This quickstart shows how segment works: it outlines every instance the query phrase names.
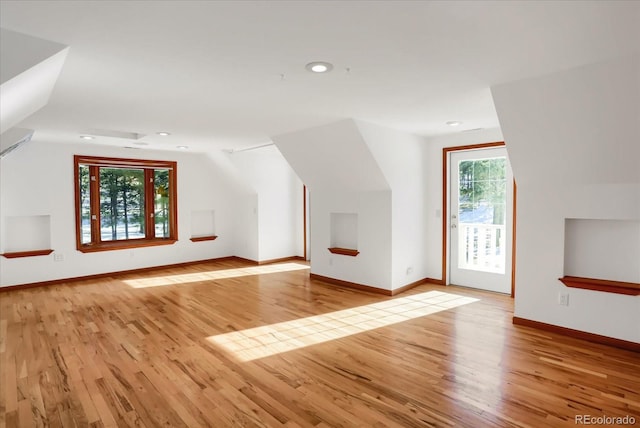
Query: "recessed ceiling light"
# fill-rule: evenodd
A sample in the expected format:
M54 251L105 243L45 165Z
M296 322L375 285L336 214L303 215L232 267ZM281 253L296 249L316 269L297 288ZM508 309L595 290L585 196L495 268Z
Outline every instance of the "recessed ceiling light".
M462 124L462 122L460 121L448 121L447 120L446 125L451 126L458 126Z
M162 136L167 136L172 135L168 132L157 132L157 135Z
M188 146L176 146L177 149L184 150L188 149Z
M317 62L312 62L308 63L305 67L308 71L316 73L325 73L330 71L333 69L333 65L331 63L319 61L315 61Z
M87 140L93 140L94 138L93 136L83 135L79 137L82 139Z

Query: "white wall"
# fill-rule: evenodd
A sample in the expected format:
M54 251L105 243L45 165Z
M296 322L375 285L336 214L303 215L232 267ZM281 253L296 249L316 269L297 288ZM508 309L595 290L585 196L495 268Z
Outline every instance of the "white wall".
M395 289L427 277L426 266L426 243L427 239L425 223L425 200L426 172L424 167L423 152L426 142L424 138L401 132L388 128L359 121L355 122L391 188L392 238L392 271L391 288Z
M391 194L390 190L351 192L318 192L311 190L310 195L311 213L310 217L311 235L311 273L364 285L388 290L392 289L392 271ZM358 221L357 240L360 253L356 257L334 254L327 250L331 245L330 213L357 213Z
M425 139L376 125L350 119L273 138L275 142L310 189L311 223L311 272L320 275L388 290L392 290L426 278L425 229L425 172L422 161ZM331 213L357 214L357 250L361 253L355 257L332 254L326 249L331 246Z
M246 251L243 243L239 242L239 256L258 261L263 261L295 256L303 256L303 216L302 212L303 196L303 185L282 155L274 145L246 151L233 153L228 156L244 179L255 191L255 200L243 203L237 215L255 219L256 229L247 230L242 239L250 243L247 247L257 250Z
M574 69L538 78L509 83L491 88L518 186L517 256L515 316L624 340L640 342L640 297L620 295L595 291L565 288L557 279L564 274L565 234L564 225L567 218L638 221L640 217L640 128L640 59L636 56ZM569 292L569 307L558 305L558 292ZM640 260L635 266L640 269Z
M442 280L442 244L443 240L442 229L443 171L442 167L443 157L443 148L503 141L503 137L500 129L488 129L471 132L462 132L428 139L424 152L425 193L425 226L427 239L425 251L426 266L425 267L426 277L437 280Z
M247 225L236 215L237 207L246 197L242 187L210 158L197 154L144 150L133 150L77 144L49 144L42 142L31 141L2 159L0 177L0 252L5 252L6 217L44 215L50 217L50 238L51 248L64 257L64 261L54 262L54 255L13 259L0 258L0 285L7 286L169 264L235 255L236 230L243 231ZM73 154L166 160L175 160L178 164L178 242L172 245L90 253L82 253L76 250L75 232ZM191 235L191 211L215 210L217 240L193 243L189 239Z
M391 289L391 190L378 164L353 120L345 120L331 124L275 137L273 140L297 174L308 187L310 196L310 252L312 273L333 278L384 289ZM352 213L358 216L357 250L361 253L356 257L332 254L327 250L331 245L330 213Z
M244 177L238 167L234 164L226 153L217 150L205 153L212 166L217 172L225 177L226 189L232 203L230 207L234 213L234 224L232 250L231 254L245 259L258 261L259 257L258 226L258 217L257 213L258 201L258 196L256 191Z

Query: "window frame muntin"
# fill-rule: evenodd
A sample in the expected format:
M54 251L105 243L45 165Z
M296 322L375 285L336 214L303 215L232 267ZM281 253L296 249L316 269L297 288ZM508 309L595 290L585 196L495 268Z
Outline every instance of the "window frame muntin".
M178 239L177 218L177 162L171 161L74 155L74 196L76 227L76 246L77 250L84 253L88 252L105 251L174 244ZM145 180L144 192L145 216L145 235L149 235L149 229L153 230L154 237L136 238L124 240L102 241L100 237L100 227L94 227L92 222L97 221L100 225L100 198L91 195L99 195L99 167L105 167L131 169L143 169ZM165 238L155 238L155 216L148 216L155 213L154 182L148 183L149 177L154 178L154 171L160 169L169 171L169 236ZM89 169L89 177L95 172L96 180L90 180L90 216L97 215L96 220L91 219L91 242L87 244L82 244L82 220L80 200L80 184L79 175L80 165L87 165Z

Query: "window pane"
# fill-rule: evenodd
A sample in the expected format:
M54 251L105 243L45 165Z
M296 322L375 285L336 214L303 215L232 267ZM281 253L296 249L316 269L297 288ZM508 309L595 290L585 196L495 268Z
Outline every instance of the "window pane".
M506 194L506 183L505 179L506 169L506 157L466 161L459 161L459 187L458 191L459 205L459 223L504 225L504 206Z
M497 180L501 179L505 179L506 175L506 157L499 158L491 159L491 178Z
M86 244L91 242L91 220L90 197L90 184L89 167L85 165L79 165L79 177L78 177L80 189L80 213L81 223L80 227L81 231L81 243Z
M506 196L506 157L498 158L460 161L458 165L459 169L458 209L458 246L461 251L458 260L458 267L462 269L504 273L505 265L505 244L504 240Z
M157 238L166 238L170 236L169 195L169 170L154 170L154 178L155 186L154 191L155 199L154 206L155 236Z
M100 168L100 204L101 226L101 241L107 241L145 238L144 225L144 174L143 169Z

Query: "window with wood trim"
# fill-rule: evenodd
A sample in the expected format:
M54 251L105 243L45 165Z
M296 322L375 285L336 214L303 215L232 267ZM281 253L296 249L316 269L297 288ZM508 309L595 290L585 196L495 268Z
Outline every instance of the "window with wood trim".
M83 156L75 155L74 160L77 249L83 252L102 251L158 245L171 244L177 240L177 209L176 162Z

